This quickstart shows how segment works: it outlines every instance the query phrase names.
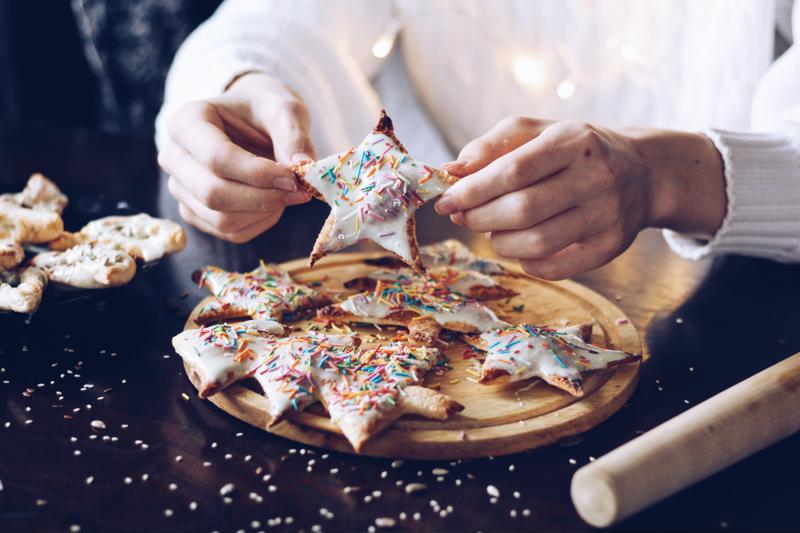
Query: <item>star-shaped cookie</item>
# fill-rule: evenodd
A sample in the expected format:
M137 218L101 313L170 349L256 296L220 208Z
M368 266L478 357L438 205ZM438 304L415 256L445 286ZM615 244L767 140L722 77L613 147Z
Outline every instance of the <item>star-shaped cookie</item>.
M356 345L361 341L353 335L325 335L312 332L298 336L286 336L284 328L278 323L270 320L252 320L233 324L223 323L184 331L173 338L173 347L197 376L199 396L203 398L213 395L236 381L249 377L255 378L269 400L270 426L280 422L288 412L302 410L317 400L317 391L313 381L312 372L322 353L336 346L347 346Z
M546 382L575 396L583 396L582 376L584 372L617 366L640 359L639 355L616 350L605 349L585 342L591 336L591 327L574 326L557 330L526 324L509 326L481 334L466 337L467 343L487 353L481 372L479 382L485 384L493 381L506 374L510 376L510 381L517 381L537 376Z
M194 321L198 324L206 324L236 318L271 319L281 321L286 314L291 314L329 304L330 299L312 288L294 281L288 273L276 265L262 262L259 267L249 273L233 273L213 266L209 266L193 273L192 278L200 286L206 288L217 298L202 308Z
M442 329L465 333L477 333L507 326L507 323L499 319L493 311L481 303L454 292L434 279L421 277L407 282L385 282L378 280L373 290L356 294L339 303L318 310L318 317L339 322L359 322L383 325L397 325L407 327L411 338L414 342L429 345L437 339Z
M341 430L356 451L360 451L366 441L393 423L396 419L405 414L414 414L443 421L453 414L463 410L463 406L441 393L424 387L419 384L424 374L439 360L440 354L437 348L408 345L400 341L374 346L335 350L326 353L326 358L315 366L315 380L318 384L320 397L328 410L332 420Z
M380 120L375 128L357 148L294 168L295 175L313 196L331 205L331 212L318 237L310 256L310 266L326 255L352 245L361 240L371 240L395 254L416 271L423 273L425 269L416 238L414 214L417 208L439 195L459 179L445 171L432 168L411 158L404 147L395 136L391 119L382 111Z
M300 411L319 399L325 404L333 420L357 452L370 439L404 414L414 414L442 420L464 408L443 394L419 385L423 375L439 361L440 353L436 348L412 346L396 341L363 347L355 335L329 335L308 331L298 336L286 336L281 324L267 320L251 320L234 324L218 324L185 331L173 338L173 346L197 378L200 397L206 397L216 393L236 381L250 377L256 378L270 404L271 426L283 419L288 413Z

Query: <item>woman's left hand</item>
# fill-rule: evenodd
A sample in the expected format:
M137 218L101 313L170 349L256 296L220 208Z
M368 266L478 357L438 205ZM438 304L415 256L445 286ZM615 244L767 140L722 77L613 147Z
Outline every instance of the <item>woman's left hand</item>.
M486 134L466 145L455 162L444 165L449 172L464 177L447 191L436 204L438 213L449 215L454 222L475 231L488 233L493 248L500 256L518 259L525 272L546 279L567 278L603 265L627 249L641 229L650 226L673 227L677 229L703 229L713 233L719 225L725 212L724 182L719 156L710 140L703 135L655 130L614 131L579 122L552 122L514 116L502 121ZM705 193L702 215L691 214L681 220L680 195L699 192ZM713 173L712 178L692 183L681 178L688 176L685 167Z

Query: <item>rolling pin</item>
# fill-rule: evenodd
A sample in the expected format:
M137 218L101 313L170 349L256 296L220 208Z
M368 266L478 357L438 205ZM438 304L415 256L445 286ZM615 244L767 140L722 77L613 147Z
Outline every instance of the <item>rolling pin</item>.
M800 430L800 352L725 390L578 470L572 478L571 489L572 500L578 513L586 522L596 527L607 527Z

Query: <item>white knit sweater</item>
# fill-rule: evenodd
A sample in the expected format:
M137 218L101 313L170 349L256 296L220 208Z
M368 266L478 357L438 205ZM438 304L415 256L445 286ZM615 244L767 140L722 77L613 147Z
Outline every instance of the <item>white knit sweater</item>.
M770 66L776 9L771 0L611 0L585 1L473 0L226 0L216 13L187 39L177 54L167 80L165 102L157 121L157 143L164 142L164 118L182 102L218 95L237 74L255 69L278 76L302 95L312 112L312 135L320 154L332 153L358 141L373 123L380 103L371 82L385 63L371 53L378 40L388 41L399 31L408 79L446 141L456 150L507 115L573 118L609 125L634 125L705 130L724 157L729 211L718 233L706 240L664 231L670 246L685 257L696 259L712 254L736 253L800 262L800 53L795 45ZM793 33L800 36L800 0L794 0ZM780 17L788 17L788 9L777 10Z

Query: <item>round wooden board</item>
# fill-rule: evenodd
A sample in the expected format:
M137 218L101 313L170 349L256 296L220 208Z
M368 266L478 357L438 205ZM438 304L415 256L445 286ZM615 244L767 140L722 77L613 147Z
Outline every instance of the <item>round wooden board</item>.
M585 396L576 398L537 379L480 386L468 370L474 362L461 356L466 346L461 340L452 342L443 350L453 368L442 375L429 373L423 384L437 388L466 407L446 422L406 416L365 445L360 454L383 457L418 459L453 459L508 454L549 444L563 438L584 432L599 424L623 406L633 392L639 377L640 362L595 372L584 379ZM500 317L513 323L526 322L551 325L594 323L592 343L636 353L644 352L638 332L619 308L592 290L572 281L549 282L522 275L497 277L503 285L520 293L509 301L486 302ZM351 453L356 453L318 403L269 429L268 399L243 383L236 383L208 399L222 410L256 427L301 443ZM386 255L377 253L341 253L325 258L309 269L305 258L281 264L296 280L307 283L320 282L322 291L343 296L353 292L343 289L343 282L376 269L362 262L364 258ZM185 325L186 329L197 327L192 320L205 300L197 305ZM197 388L197 378L189 367L185 367L190 380ZM515 264L503 263L509 270L523 274ZM379 333L374 327L354 328L358 331Z

